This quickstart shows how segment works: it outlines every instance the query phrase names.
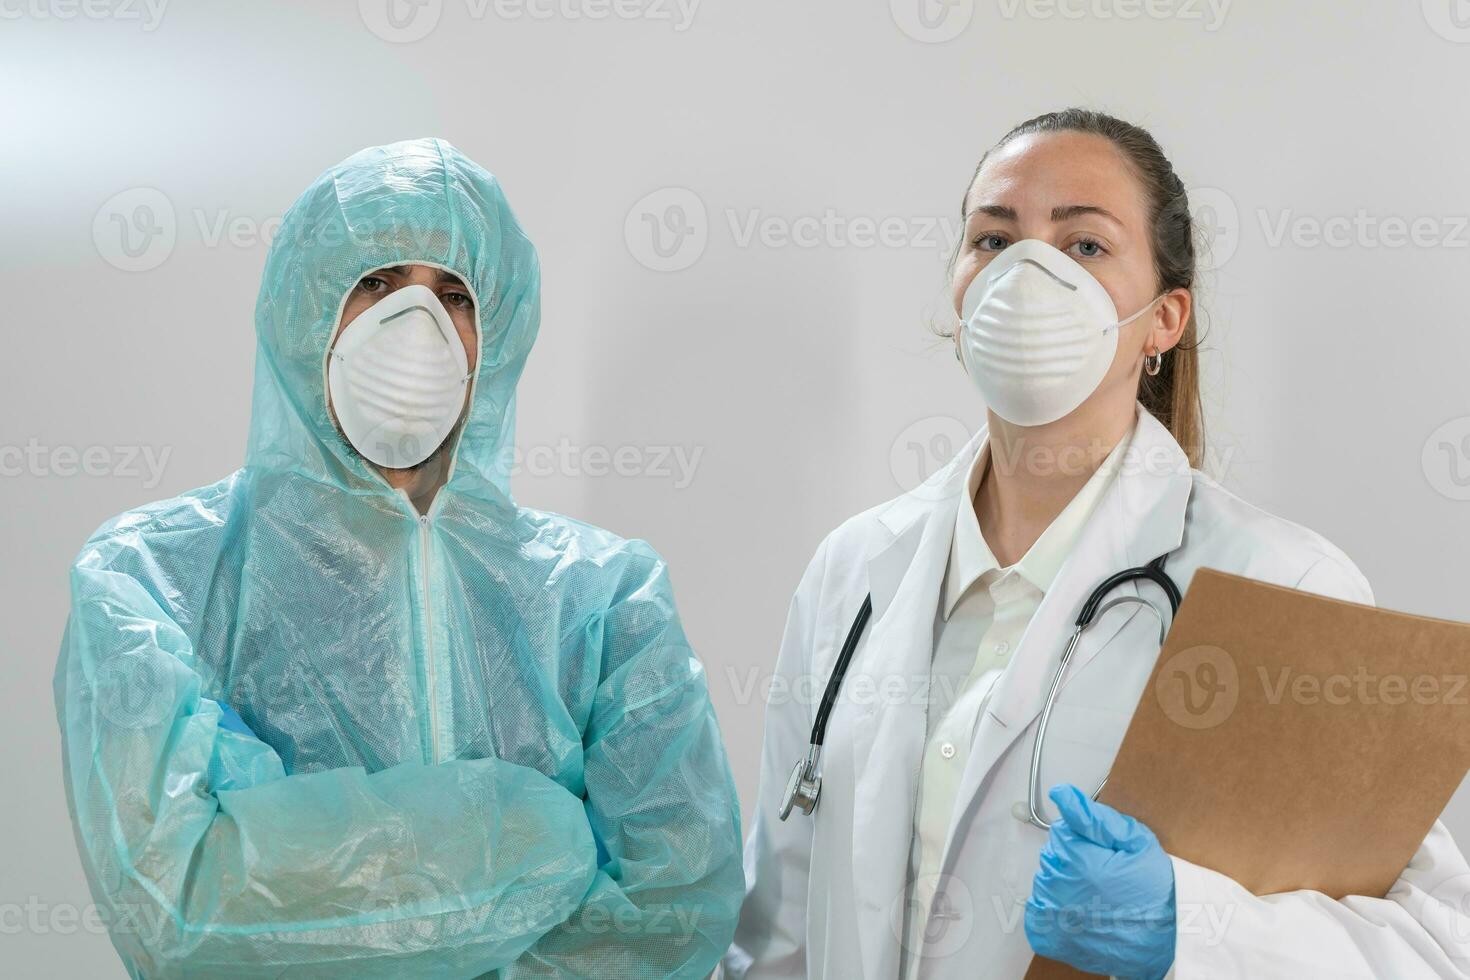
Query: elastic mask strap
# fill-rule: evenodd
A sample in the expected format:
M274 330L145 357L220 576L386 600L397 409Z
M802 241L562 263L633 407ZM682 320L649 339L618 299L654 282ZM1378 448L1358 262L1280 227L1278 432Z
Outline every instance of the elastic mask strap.
M1104 329L1104 334L1108 331L1120 328L1132 322L1140 317L1145 313L1168 293L1164 293L1157 296L1132 315Z

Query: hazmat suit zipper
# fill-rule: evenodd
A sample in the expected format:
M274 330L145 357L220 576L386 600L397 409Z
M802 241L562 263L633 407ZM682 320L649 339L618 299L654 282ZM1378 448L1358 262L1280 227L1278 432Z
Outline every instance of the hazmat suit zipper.
M429 718L430 762L436 765L439 761L438 695L436 673L436 657L430 576L431 560L430 517L426 514L418 516L418 524L421 553L421 595L424 612L426 651L426 682Z
M419 543L419 562L418 589L423 612L426 699L428 712L429 763L436 765L440 762L440 710L437 680L437 657L433 609L432 578L432 526L434 516L444 498L442 485L430 504L426 513L420 513L409 494L403 488L397 488L396 492L417 524ZM454 471L454 458L451 456L446 482Z

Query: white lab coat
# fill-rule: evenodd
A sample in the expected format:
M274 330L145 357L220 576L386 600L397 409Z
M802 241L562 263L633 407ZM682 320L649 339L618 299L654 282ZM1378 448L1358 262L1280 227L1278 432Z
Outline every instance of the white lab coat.
M793 598L768 705L757 808L745 855L747 893L734 944L722 966L726 979L810 978L892 980L898 976L906 873L938 598L967 469L987 436L983 428L953 461L918 489L846 521L821 544ZM1084 598L1107 576L1169 552L1167 569L1183 591L1201 566L1362 603L1373 602L1369 585L1350 559L1320 535L1246 504L1190 465L1177 442L1141 405L1129 457L1095 510L1033 619L978 724L942 860L944 917L930 919L920 980L1022 978L1031 956L1022 916L1046 834L1016 816L1024 801L1034 724L1066 639ZM1470 977L1470 869L1444 827L1438 822L1387 897L1334 900L1314 891L1255 897L1224 875L1173 858L1179 915L1174 974L1178 978ZM1084 633L1048 731L1041 786L1067 781L1091 791L1107 773L1157 655L1158 620L1135 603L1108 610ZM857 609L871 591L874 609L830 722L822 762L822 795L814 815L778 820L778 807L792 767L805 754L817 702ZM1140 592L1131 582L1117 594Z

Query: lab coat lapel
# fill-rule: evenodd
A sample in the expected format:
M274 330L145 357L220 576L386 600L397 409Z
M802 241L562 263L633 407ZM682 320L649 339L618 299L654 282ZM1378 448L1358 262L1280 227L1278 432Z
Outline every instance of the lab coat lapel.
M1119 571L1141 565L1180 546L1192 479L1186 456L1162 424L1139 406L1137 427L1120 468L1043 599L979 721L971 754L962 778L946 845L946 860L958 834L962 833L980 790L996 763L1040 712L1063 649L1087 598L1105 578ZM1066 675L1071 680L1103 651L1140 607L1130 603L1100 615L1081 637ZM1116 588L1109 596L1140 595L1138 587L1132 581ZM1148 598L1156 602L1164 601L1150 585Z
M880 514L879 519L894 537L868 560L868 579L873 601L873 617L868 640L856 653L843 688L851 702L854 775L853 860L859 940L867 977L894 976L897 970L897 937L891 916L901 908L907 868L917 776L917 761L922 755L926 724L925 694L931 666L934 623L940 589L947 562L957 506L969 466L986 437L983 427L954 460L919 488L901 498Z

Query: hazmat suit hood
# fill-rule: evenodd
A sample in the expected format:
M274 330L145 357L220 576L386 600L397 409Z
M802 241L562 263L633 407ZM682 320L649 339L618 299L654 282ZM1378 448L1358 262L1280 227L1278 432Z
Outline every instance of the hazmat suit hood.
M364 275L391 265L427 264L457 273L473 293L479 330L479 357L469 409L453 454L455 491L508 498L513 445L515 389L540 324L540 275L536 252L511 211L497 179L443 140L419 139L361 151L319 177L286 213L270 248L256 310L257 362L247 466L292 472L358 493L392 492L375 470L344 441L328 413L324 368L348 295Z

